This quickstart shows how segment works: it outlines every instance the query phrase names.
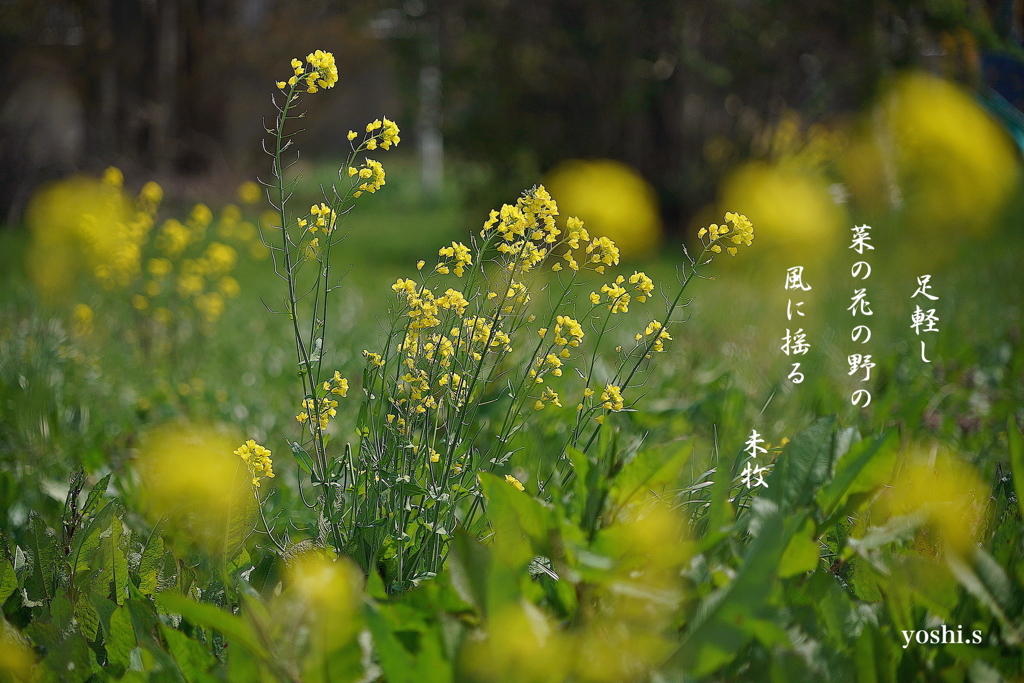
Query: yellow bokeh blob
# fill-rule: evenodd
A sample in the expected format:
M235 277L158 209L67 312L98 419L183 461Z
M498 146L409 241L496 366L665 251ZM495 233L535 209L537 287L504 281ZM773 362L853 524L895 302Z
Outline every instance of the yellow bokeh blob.
M75 177L47 186L35 194L27 209L26 220L31 236L31 244L26 257L28 275L42 298L51 301L63 298L74 286L77 275L83 268L101 271L111 277L131 277L138 265L137 246L126 234L134 212L131 203L118 186L86 177Z
M882 513L893 516L922 514L948 548L963 554L975 546L989 494L987 488L973 468L950 453L940 450L932 454L916 448L910 454L891 486L888 496L880 500L879 508Z
M653 255L661 240L662 228L655 191L634 168L617 161L605 159L592 161L574 160L563 162L549 173L544 184L557 203L563 224L566 217L575 216L582 219L589 233L596 237L605 236L614 241L624 259L638 259Z
M199 546L213 555L230 558L239 550L253 528L256 510L250 475L244 461L233 453L239 441L236 435L205 426L186 424L168 424L155 429L146 436L135 465L139 478L139 497L152 523L165 522L167 535L182 544Z
M722 186L720 205L745 214L758 229L754 249L761 254L784 255L794 263L816 262L831 254L839 243L846 220L845 210L834 202L826 180L814 171L804 169L796 164L753 161L744 164L731 173Z
M1019 175L1018 155L1007 132L970 95L955 84L927 73L913 72L898 77L880 98L863 133L855 140L841 164L855 200L869 210L887 205L898 212L901 229L909 231L916 245L924 244L932 249L955 244L960 239L991 233L998 215L1014 191Z

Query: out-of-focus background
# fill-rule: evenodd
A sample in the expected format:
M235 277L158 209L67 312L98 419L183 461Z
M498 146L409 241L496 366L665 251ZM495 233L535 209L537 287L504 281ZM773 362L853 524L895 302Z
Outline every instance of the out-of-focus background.
M311 163L331 161L346 149L345 130L385 113L400 122L423 196L438 196L451 184L461 200L486 205L509 197L571 159L611 159L627 165L653 188L659 222L671 234L681 234L716 199L742 162L793 152L794 133L811 134L819 162L828 158L829 136L847 137L871 122L862 116L899 72L918 68L956 83L1002 118L1020 119L1015 107L1023 102L1019 3L1009 0L749 1L728 0L621 2L458 0L331 2L324 0L6 0L0 7L0 217L17 226L35 189L48 180L117 165L132 185L156 177L173 198L211 201L267 167L260 150L262 119L270 114L268 87L291 57L318 48L333 50L343 73L338 89L310 103L305 153ZM852 189L865 202L865 184L884 184L885 166L867 166L862 148L845 174L825 175L838 202ZM942 103L928 97L917 105L940 117ZM972 135L952 125L947 134Z

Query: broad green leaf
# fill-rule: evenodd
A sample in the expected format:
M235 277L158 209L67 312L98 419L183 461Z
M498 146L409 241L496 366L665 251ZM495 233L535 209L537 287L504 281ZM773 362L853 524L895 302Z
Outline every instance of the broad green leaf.
M115 516L111 522L111 533L107 540L111 559L112 583L115 602L119 605L123 605L127 596L129 579L128 574L128 564L123 545L126 541L123 524L120 518Z
M884 485L891 476L896 457L897 436L895 432L890 430L874 439L863 439L854 444L836 463L835 474L831 481L818 491L816 498L825 518L829 518L843 507L851 495L867 492Z
M1010 462L1016 496L1021 518L1024 519L1024 436L1012 415L1008 418L1007 429L1007 434L1009 450Z
M790 540L783 554L778 571L780 577L785 578L812 571L818 568L820 548L815 536L815 527L813 519L808 516L801 527Z
M892 639L885 637L874 625L866 624L863 629L854 646L854 660L856 671L856 679L858 683L897 683L897 667L902 656L898 646Z
M485 615L487 611L487 590L490 572L490 551L462 528L458 528L455 533L451 543L448 567L452 585L461 599L477 608Z
M795 436L775 462L773 469L766 480L767 488L760 496L775 502L784 513L811 502L820 487L831 474L835 417L828 416L819 419Z
M495 551L507 562L517 567L526 566L537 553L533 551L533 544L542 544L546 539L551 522L551 512L526 492L518 490L502 478L488 473L480 473L479 478L483 493L487 501L486 514L496 534Z
M81 511L82 516L89 515L99 503L102 497L105 493L108 487L111 478L111 474L107 474L94 485L91 490Z
M375 651L389 683L449 683L452 679L452 664L444 656L439 631L430 625L420 630L400 632L404 636L415 636L400 638L398 631L393 631L386 617L381 611L385 606L366 604L364 611L369 629L372 634Z
M33 511L30 515L29 528L28 550L31 557L31 567L25 581L25 588L29 599L48 602L55 596L57 571L60 554L55 536L46 526L45 522Z
M77 573L91 569L101 569L103 560L96 557L101 544L101 539L109 528L111 519L117 506L113 501L109 501L98 513L90 517L85 526L76 534L72 549L73 572Z
M64 683L81 683L87 680L94 672L99 670L94 653L82 635L76 632L72 634L57 647L51 649L41 663L44 668L52 672L56 679Z
M89 641L95 640L98 631L100 618L98 613L92 603L86 596L81 596L76 602L74 608L74 614L79 626L79 630L86 636Z
M194 681L216 664L216 659L209 651L208 647L189 637L180 631L161 624L160 629L167 643L168 649L182 673L188 681Z
M127 669L130 663L130 653L137 645L135 634L130 613L126 607L116 606L110 616L105 645L110 662L115 665L123 667Z
M260 657L264 654L249 626L243 619L209 604L198 603L178 593L169 591L155 594L156 602L168 612L179 614L184 618L196 625L214 629L246 649L255 656Z
M730 660L753 636L767 645L786 642L788 636L771 621L772 611L768 601L773 577L777 577L778 569L784 550L793 536L803 525L809 513L805 511L785 515L770 501L755 498L756 535L746 550L742 564L731 582L715 591L700 603L688 624L679 647L665 665L670 670L700 677L711 673Z
M163 524L159 524L151 533L142 554L138 570L139 586L140 592L145 595L151 595L156 591L159 571L164 559L164 546L160 534Z
M0 555L0 604L3 604L13 591L18 588L18 580L12 562L8 559L6 555Z

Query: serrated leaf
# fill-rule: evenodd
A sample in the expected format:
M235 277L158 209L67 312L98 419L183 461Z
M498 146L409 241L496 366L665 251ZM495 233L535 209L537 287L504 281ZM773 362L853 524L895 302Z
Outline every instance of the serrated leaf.
M72 549L73 570L75 574L87 570L100 568L101 562L96 561L102 538L109 528L110 520L116 508L114 501L109 501L97 514L91 517L83 529L76 535Z
M94 641L97 635L100 620L99 615L92 603L87 597L80 597L75 604L74 613L76 619L81 633L86 636L89 641Z

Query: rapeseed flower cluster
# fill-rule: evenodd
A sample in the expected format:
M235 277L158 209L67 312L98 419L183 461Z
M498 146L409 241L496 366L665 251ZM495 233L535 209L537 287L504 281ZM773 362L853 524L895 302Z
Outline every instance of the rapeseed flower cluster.
M707 228L703 228L698 232L698 236L707 249L715 253L721 253L722 249L720 242L727 237L735 245L743 244L751 247L753 236L753 227L751 221L744 215L728 212L725 215L725 222L721 225L713 224ZM730 246L725 248L731 256L735 256L738 248Z
M330 89L338 82L338 71L333 53L318 50L307 55L305 65L298 59L291 59L291 66L294 74L286 81L280 81L276 83L277 87L282 90L289 86L293 88L305 88L307 93L314 94L321 89Z
M311 233L322 231L329 236L336 226L337 212L326 204L321 203L312 205L310 209L311 216L316 216L315 221L308 227ZM307 225L306 219L299 219L299 228L303 227Z
M601 395L602 406L604 409L617 412L623 410L624 406L624 400L621 393L621 387L611 384L607 384Z
M673 340L667 330L663 329L662 323L658 321L651 321L646 327L643 333L637 333L635 339L638 343L645 337L649 337L657 332L657 336L652 345L651 349L656 352L664 352L664 342Z
M348 170L349 177L356 176L361 180L366 181L360 183L357 190L353 192L352 196L357 199L364 192L374 193L385 185L385 172L381 163L371 159L366 159L363 165L358 168L350 166ZM367 142L367 148L372 149L376 147L375 138L370 138Z
M308 397L303 400L300 413L294 417L301 424L309 424L310 432L322 431L326 429L331 419L336 417L339 404L335 397L347 397L349 389L349 380L341 376L340 372L336 370L331 379L323 382L319 389L320 396L316 399Z
M270 450L250 439L234 451L246 464L252 477L252 485L259 488L261 478L274 478L274 475Z

